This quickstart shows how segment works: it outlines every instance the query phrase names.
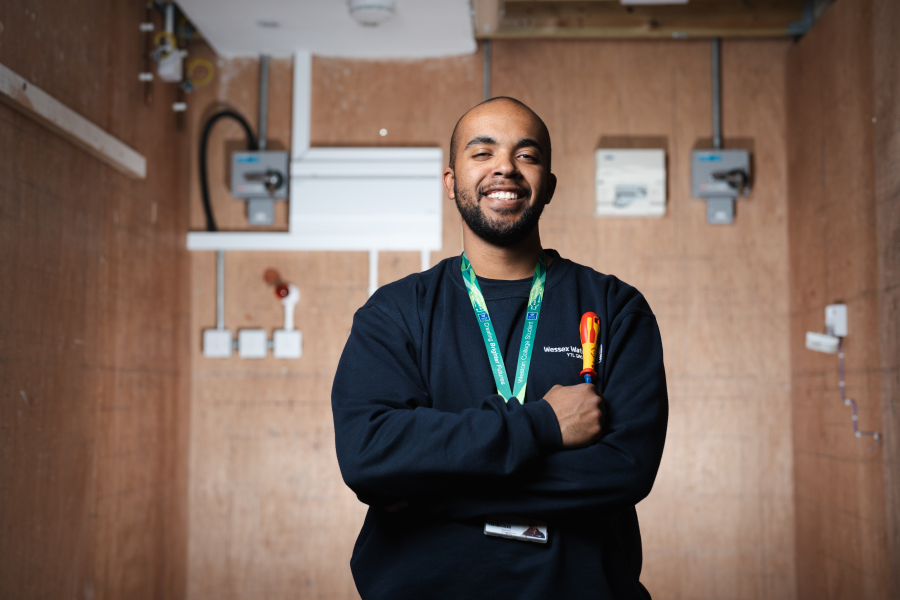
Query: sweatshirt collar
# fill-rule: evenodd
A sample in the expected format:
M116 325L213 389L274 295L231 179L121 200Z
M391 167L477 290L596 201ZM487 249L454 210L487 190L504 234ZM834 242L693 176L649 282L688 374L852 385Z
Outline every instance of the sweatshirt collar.
M545 249L546 253L554 258L549 266L548 265L545 286L545 292L550 290L563 279L573 264L570 260L562 258L556 250L550 249ZM517 285L526 287L525 296L530 289L531 278L520 280L494 280L479 278L479 282L485 282L487 288L494 287L499 284L506 288L508 283L510 288L514 289ZM457 287L466 292L460 272L461 255L451 258L450 270L452 274L451 278ZM484 294L488 296L486 288Z

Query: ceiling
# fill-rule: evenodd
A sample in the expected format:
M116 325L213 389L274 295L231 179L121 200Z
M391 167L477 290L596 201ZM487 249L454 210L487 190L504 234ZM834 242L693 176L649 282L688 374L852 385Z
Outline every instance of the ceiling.
M219 55L227 58L265 54L288 57L298 50L307 50L319 56L378 59L383 58L423 58L471 54L476 50L471 13L470 0L395 0L395 14L389 21L373 27L360 25L349 15L348 0L176 0L179 7Z
M304 49L321 56L373 59L424 58L472 54L476 49L476 39L529 38L650 38L775 37L802 35L834 0L692 0L676 5L642 5L646 0L394 0L395 15L378 26L363 26L350 17L349 0L174 0L221 57L269 55L287 56Z

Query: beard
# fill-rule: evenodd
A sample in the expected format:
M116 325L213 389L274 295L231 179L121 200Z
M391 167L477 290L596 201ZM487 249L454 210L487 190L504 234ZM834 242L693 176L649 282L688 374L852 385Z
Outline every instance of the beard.
M509 224L504 224L489 220L480 209L479 204L481 193L475 192L480 197L476 200L458 188L454 182L454 192L456 205L462 218L471 230L479 237L490 244L503 247L507 247L519 243L528 237L537 225L542 213L545 204L541 198L536 198L532 204L528 205L517 220Z

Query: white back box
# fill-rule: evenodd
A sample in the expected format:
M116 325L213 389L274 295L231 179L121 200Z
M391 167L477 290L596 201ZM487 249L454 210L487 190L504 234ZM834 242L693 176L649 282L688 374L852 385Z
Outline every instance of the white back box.
M664 215L666 210L666 181L665 152L661 149L598 149L595 153L596 177L596 206L595 215L601 217L614 216L637 217L645 216L660 217Z
M291 167L290 231L301 236L311 248L323 250L440 250L442 241L441 223L443 192L442 182L443 158L441 148L311 148Z

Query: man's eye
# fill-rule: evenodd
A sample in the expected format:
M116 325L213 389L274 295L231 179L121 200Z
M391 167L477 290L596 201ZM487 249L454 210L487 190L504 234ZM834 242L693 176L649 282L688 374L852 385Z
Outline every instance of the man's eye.
M474 154L472 158L485 157L489 156L489 153L485 152L479 152L481 153Z

